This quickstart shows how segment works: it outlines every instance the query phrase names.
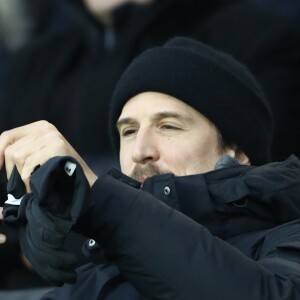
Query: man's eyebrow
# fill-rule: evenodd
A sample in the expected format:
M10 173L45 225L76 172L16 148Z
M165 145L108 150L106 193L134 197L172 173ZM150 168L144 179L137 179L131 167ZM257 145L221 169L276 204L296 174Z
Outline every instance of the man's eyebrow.
M160 112L153 115L152 119L157 121L160 120L167 118L174 118L184 122L193 122L193 118L190 115L186 114L178 113L176 112L167 111L163 112ZM123 125L135 124L139 123L133 118L129 117L125 117L118 120L116 125L118 129L119 128Z
M119 119L116 124L116 127L119 128L123 125L134 124L138 123L137 122L134 118L127 117L125 118Z
M158 120L159 120L167 118L171 118L178 119L180 121L187 121L192 122L193 120L193 119L190 115L186 114L179 113L170 111L165 111L167 112L160 112L154 115L153 119Z

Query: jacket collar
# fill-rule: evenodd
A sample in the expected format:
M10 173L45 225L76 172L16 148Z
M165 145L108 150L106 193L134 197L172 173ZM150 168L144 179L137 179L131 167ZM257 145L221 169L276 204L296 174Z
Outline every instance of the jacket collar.
M114 176L136 188L140 188L150 193L168 205L180 211L197 222L205 226L214 234L224 239L239 234L251 231L266 229L295 220L300 219L300 160L295 156L290 156L286 161L271 163L260 167L246 166L238 166L216 170L203 174L188 176L177 177L171 174L166 174L155 176L146 180L142 187L139 183L116 171Z

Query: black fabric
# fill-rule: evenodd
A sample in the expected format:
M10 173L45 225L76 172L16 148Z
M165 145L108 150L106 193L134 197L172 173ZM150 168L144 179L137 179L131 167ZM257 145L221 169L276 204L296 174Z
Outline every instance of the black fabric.
M0 111L0 131L41 119L51 121L81 154L96 157L100 155L113 156L108 133L108 109L114 88L122 73L131 60L147 48L163 45L167 40L177 35L190 36L231 54L251 70L262 85L275 113L275 137L272 150L274 159L284 159L292 153L299 154L299 81L299 53L300 43L298 22L294 22L260 9L246 1L190 0L159 0L145 7L130 5L116 11L114 24L111 29L116 41L115 49L107 50L104 42L106 30L104 26L85 12L84 17L80 10L70 17L70 25L43 36L14 56L11 70L4 87L6 104Z
M12 226L17 227L26 223L26 213L25 213L28 197L25 196L26 192L25 187L19 174L15 166L7 183L7 195L12 195L16 199L21 199L19 205L10 204L6 203L3 207L3 215L4 223L8 224Z
M5 233L7 240L5 244L1 245L0 250L1 263L0 282L0 287L1 291L8 290L25 289L31 287L43 287L48 286L48 283L43 280L38 274L27 267L23 262L18 237L18 226L24 223L24 219L26 223L25 208L19 208L15 205L6 204L4 208L4 213L6 216L4 225L1 221L0 227L1 233ZM1 184L1 188L3 191L1 194L1 200L3 200L2 207L7 197L7 181L5 171L1 170ZM26 206L25 201L21 201L21 206ZM23 189L23 185L19 185Z
M19 227L19 238L21 249L23 253L32 265L35 270L43 279L52 284L61 285L65 282L74 282L76 279L76 257L71 253L65 250L64 245L67 235L81 214L85 212L89 207L89 201L87 196L89 185L81 167L72 157L54 157L33 172L30 182L32 193L26 195L23 183L15 168L8 182L8 192L15 197L19 197L23 190L23 197L20 206L16 206L12 211L12 205L4 204L4 222ZM65 164L70 162L76 165L74 173L66 174L70 171L67 164Z
M111 105L111 115L110 126L113 143L118 153L119 147L119 135L115 125L126 102L131 98L142 92L157 92L170 95L188 104L212 121L223 135L225 139L235 144L246 153L253 165L260 165L270 161L270 152L272 136L272 117L268 104L258 83L247 68L239 63L232 57L194 40L182 37L169 40L163 47L158 47L145 51L132 62L123 74L115 90Z
M225 169L220 169L204 174L179 177L173 176L173 185L170 185L170 174L159 175L148 179L144 182L142 191L124 183L109 176L105 176L96 182L92 189L91 197L95 199L94 206L76 226L90 235L105 248L120 269L122 275L147 299L240 299L251 300L255 299L290 300L300 299L300 246L300 197L300 161L292 155L287 161L265 165L260 167L236 166ZM168 196L180 201L180 212L165 204ZM169 186L171 191L167 197L164 192L164 186ZM86 283L87 290L94 285Z
M76 285L67 284L62 288L53 290L42 297L41 300L68 300L66 299L79 300L86 299L88 294L88 300L124 300L122 299L138 300L145 299L139 295L135 288L124 279L116 265L103 264L103 265L86 264L85 266L80 267L77 271L79 275Z

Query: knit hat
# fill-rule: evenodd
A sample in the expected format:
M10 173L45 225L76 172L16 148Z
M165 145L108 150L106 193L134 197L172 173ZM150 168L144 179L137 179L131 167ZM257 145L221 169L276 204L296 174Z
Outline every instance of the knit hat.
M132 61L123 74L116 87L112 100L110 112L110 130L112 143L115 150L119 150L119 135L116 127L116 123L126 102L137 94L144 92L157 92L170 95L186 103L207 117L218 129L225 139L235 144L244 151L251 161L252 165L260 165L270 161L270 150L272 134L272 118L270 110L264 95L257 81L246 67L238 62L231 56L190 38L176 37L167 42L164 46L150 49L145 51Z

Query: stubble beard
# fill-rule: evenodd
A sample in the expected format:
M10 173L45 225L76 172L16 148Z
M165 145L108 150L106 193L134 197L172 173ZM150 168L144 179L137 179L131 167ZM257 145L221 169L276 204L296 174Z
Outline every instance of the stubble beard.
M137 164L132 172L130 177L138 181L142 182L146 179L152 177L156 175L162 174L171 173L170 171L166 170L160 170L157 165L156 165L152 163L149 163L144 165L140 164Z

